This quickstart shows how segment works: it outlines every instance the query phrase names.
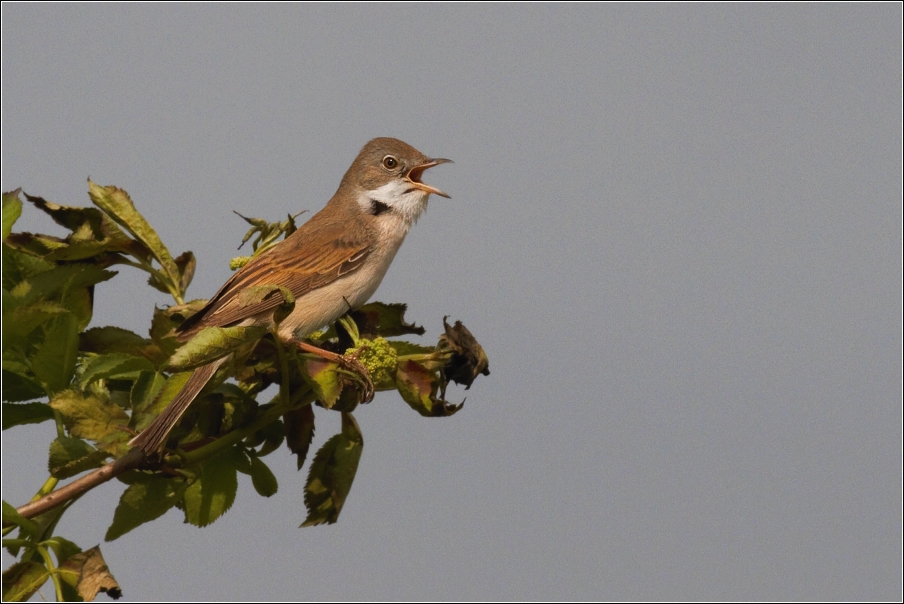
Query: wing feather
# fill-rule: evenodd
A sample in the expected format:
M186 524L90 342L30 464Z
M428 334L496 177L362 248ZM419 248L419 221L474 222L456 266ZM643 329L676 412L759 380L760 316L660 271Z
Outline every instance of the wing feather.
M281 303L281 297L277 295L270 296L258 303L243 306L239 301L239 294L248 287L263 285L278 285L288 288L296 299L315 289L322 287L359 268L371 252L370 241L346 237L333 239L326 237L306 238L300 229L283 242L257 257L231 277L204 308L181 324L177 330L183 337L191 336L205 327L232 325L274 309ZM316 245L305 244L313 239L327 242Z

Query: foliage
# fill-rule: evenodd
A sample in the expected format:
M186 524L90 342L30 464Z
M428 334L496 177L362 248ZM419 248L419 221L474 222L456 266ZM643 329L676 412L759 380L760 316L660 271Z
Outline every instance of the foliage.
M11 231L22 211L21 190L3 194L2 310L3 314L3 430L31 423L55 422L55 438L49 443L48 477L35 499L59 492L59 481L135 457L127 441L155 418L175 396L196 367L231 354L170 436L171 453L160 459L142 459L116 476L125 486L105 538L111 541L176 507L190 525L207 526L228 511L236 499L239 472L250 475L255 492L267 498L278 493L278 481L262 459L284 445L296 456L299 470L306 461L315 429L314 406L341 413L342 431L326 441L310 462L305 491L306 526L336 522L353 482L365 441L352 413L364 399L362 377L319 356L301 353L262 328L208 328L184 346L173 337L173 329L203 306L204 300L184 301L196 268L191 251L173 257L123 189L89 183L89 196L96 207L68 207L24 194L26 200L71 232L64 238ZM450 380L469 386L478 373L488 374L486 355L463 325L448 326L435 348L387 338L424 333L404 319L405 304L371 303L347 315L308 341L319 347L356 358L369 372L376 390L396 390L415 411L427 417L450 416L462 408L443 400ZM3 573L3 600L26 601L50 578L58 600L92 600L101 590L116 599L121 593L97 547L85 551L53 532L60 518L78 499L79 494L32 518L3 501L4 538L18 527L18 535L2 543L19 560ZM173 306L153 309L148 337L114 326L90 327L96 286L114 277L117 264L147 271L149 285L172 296ZM254 255L260 254L296 229L293 216L277 224L244 217L252 226L242 243L253 238ZM283 290L284 304L274 312L277 323L295 301ZM247 292L248 299L272 294L275 286ZM258 397L273 383L280 392L265 402ZM232 266L239 267L247 260L234 259Z

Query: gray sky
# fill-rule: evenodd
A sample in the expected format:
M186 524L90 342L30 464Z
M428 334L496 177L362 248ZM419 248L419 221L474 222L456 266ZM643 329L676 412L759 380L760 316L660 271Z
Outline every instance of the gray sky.
M405 302L434 343L445 315L464 321L489 353L492 375L451 394L468 402L454 418L425 420L389 393L355 412L366 439L359 474L337 525L302 530L304 473L286 452L267 457L281 484L278 495L262 500L243 476L234 508L208 529L184 525L177 510L101 547L128 600L711 599L899 600L902 596L901 403L902 46L900 5L584 5L576 6L76 5L3 4L2 189L18 188L63 204L88 205L86 178L126 189L175 254L191 248L200 262L190 297L209 297L229 275L228 263L247 227L231 211L272 219L325 204L362 144L376 136L393 136L457 163L431 170L428 181L453 195L434 199L403 247L374 299ZM3 498L23 504L43 482L52 426L44 424L3 434ZM153 306L167 301L128 269L99 287L94 323L147 331ZM85 496L66 516L58 532L87 548L102 540L123 486L110 483ZM339 429L339 415L320 411L316 447ZM27 208L17 230L57 231Z

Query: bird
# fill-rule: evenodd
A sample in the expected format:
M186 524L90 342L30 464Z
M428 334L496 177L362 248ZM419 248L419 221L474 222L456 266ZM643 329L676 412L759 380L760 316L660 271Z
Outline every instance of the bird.
M323 208L284 240L257 256L233 275L201 309L177 326L174 336L185 343L207 327L254 326L274 327L273 311L284 301L280 295L272 295L250 304L240 295L250 287L269 285L286 287L295 298L294 310L278 324L277 336L282 340L300 345L305 336L331 323L348 311L363 305L375 292L410 229L425 210L431 194L449 198L448 194L421 181L424 171L439 164L452 163L450 159L428 157L403 141L382 136L365 144L343 177L336 192ZM228 356L197 368L171 402L149 426L128 442L131 446L139 449L147 456L157 453L166 442L169 433ZM308 343L304 350L319 351Z

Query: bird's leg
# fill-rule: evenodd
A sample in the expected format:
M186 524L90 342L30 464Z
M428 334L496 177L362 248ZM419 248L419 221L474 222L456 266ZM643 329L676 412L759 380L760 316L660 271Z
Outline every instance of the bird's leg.
M373 398L374 394L374 386L367 369L357 358L357 354L351 355L343 355L322 349L307 342L297 340L293 340L293 344L302 351L314 354L328 361L336 363L341 367L357 374L361 377L364 387L364 403L370 402Z

